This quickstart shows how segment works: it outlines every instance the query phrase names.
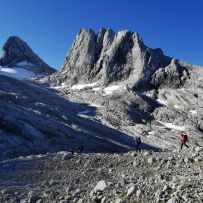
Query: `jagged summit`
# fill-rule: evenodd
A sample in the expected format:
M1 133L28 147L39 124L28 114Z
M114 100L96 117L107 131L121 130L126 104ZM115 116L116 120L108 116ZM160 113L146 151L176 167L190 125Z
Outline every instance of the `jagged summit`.
M174 80L175 85L171 85L175 87L181 84L189 74L187 68L183 67L178 61L164 55L161 49L152 49L146 46L138 33L127 30L116 32L110 29L103 28L96 34L92 29L83 28L79 32L65 59L64 64L59 72L52 77L52 81L58 84L62 83L71 84L91 82L98 82L105 87L111 83L120 82L126 83L129 87L137 89L144 89L157 88L162 85L170 85L169 81Z
M28 67L33 69L36 73L45 75L49 75L55 72L55 69L52 68L45 63L38 55L34 53L30 47L29 48L28 44L18 37L16 36L11 36L13 37L9 37L3 47L3 55L1 59L0 60L0 65L3 66L14 67L25 66L27 65Z
M59 72L55 74L50 78L54 85L64 84L71 85L79 83L92 83L96 82L103 86L107 86L113 83L119 83L121 82L126 84L131 88L140 90L157 89L163 86L178 87L184 84L190 73L190 68L186 65L178 60L164 55L162 50L160 48L152 49L146 46L138 33L127 30L123 30L115 33L112 29L101 28L97 34L92 29L82 28L79 32L65 59L64 64Z

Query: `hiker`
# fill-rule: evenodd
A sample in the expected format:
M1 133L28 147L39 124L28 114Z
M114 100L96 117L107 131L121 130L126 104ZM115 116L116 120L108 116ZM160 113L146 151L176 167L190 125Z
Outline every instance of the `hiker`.
M181 132L181 150L184 144L188 149L190 147L185 143L188 141L187 134L185 132Z
M75 150L74 151L74 147L72 147L71 152L72 156L73 155Z
M139 147L141 143L141 139L142 138L138 137L136 139L136 149L137 151L141 151L141 149Z
M84 148L84 147L81 143L77 148L77 153L80 154L83 152Z

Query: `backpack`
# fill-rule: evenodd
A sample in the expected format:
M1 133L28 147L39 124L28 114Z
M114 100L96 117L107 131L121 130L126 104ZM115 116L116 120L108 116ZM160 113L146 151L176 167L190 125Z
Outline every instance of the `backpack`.
M181 134L181 141L185 142L186 141L188 140L187 135L185 134Z

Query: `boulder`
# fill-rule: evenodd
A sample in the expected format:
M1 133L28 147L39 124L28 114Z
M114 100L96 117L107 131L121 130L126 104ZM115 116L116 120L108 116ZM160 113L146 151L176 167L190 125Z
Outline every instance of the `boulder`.
M67 160L72 158L73 157L72 153L68 152L64 153L62 156L62 160Z
M134 185L130 187L127 192L127 197L131 197L134 193L135 195L136 189L136 187Z
M151 158L148 158L147 162L151 165L156 162L156 159L153 157L149 157Z
M94 189L95 192L100 191L104 191L107 186L107 185L106 181L102 180L98 182Z

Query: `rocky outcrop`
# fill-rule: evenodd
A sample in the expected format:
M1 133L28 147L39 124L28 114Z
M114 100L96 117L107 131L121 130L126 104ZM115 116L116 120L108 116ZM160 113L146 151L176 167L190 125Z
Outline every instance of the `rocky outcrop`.
M150 82L149 81L150 86L157 89L158 88L165 87L172 88L176 88L180 87L184 85L187 79L189 79L192 69L190 66L185 64L186 65L180 64L182 63L175 59L172 59L170 64L164 68L161 68L157 70L154 74L152 74Z
M55 72L56 70L47 65L42 59L40 59L38 55L36 55L28 45L28 44L16 36L13 36L8 38L8 39L3 47L3 56L0 60L0 65L2 66L15 67L20 67L22 66L32 70L34 72L38 74L47 75L49 75Z
M173 78L175 83L178 85L182 84L189 73L185 68L180 66L177 61L175 64L173 59L164 55L161 49L152 49L147 47L142 40L139 34L137 33L126 30L120 31L116 33L109 29L102 29L96 34L90 29L81 29L76 38L65 60L64 64L61 70L51 78L54 84L66 83L71 85L77 83L98 82L105 87L111 83L119 82L123 82L131 88L142 90L153 88L157 88L162 85L166 84ZM183 70L185 70L183 74Z
M92 120L82 118L81 115L88 111L90 116L96 115L96 108L92 106L69 101L59 95L57 95L55 89L48 89L28 81L22 81L6 76L0 76L0 149L3 153L1 155L0 160L19 156L24 154L44 153L49 151L70 150L79 144L83 144L86 152L117 152L128 151L134 143L132 138L123 133L103 125Z

